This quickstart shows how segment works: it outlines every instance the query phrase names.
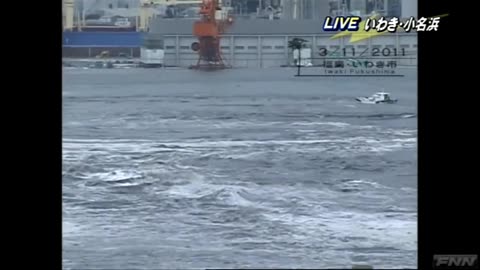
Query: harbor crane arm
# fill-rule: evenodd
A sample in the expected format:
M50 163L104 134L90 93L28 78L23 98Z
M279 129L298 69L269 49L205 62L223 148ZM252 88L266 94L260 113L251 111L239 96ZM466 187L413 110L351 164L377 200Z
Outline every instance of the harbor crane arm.
M141 0L141 4L140 13L139 19L138 30L143 31L147 31L149 22L150 19L153 15L150 8L156 5L175 6L188 5L192 5L201 6L204 0ZM221 0L218 0L218 3L221 3Z

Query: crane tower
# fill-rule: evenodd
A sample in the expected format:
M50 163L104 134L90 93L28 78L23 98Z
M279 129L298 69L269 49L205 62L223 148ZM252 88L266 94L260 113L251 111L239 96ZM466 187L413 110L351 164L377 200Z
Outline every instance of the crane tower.
M201 8L199 12L201 16L200 20L196 21L193 26L193 34L198 38L198 42L192 43L192 50L197 51L199 57L196 65L190 67L194 69L224 69L229 67L224 62L221 55L220 44L221 34L225 31L227 27L233 23L233 18L223 13L220 5L219 0L202 0Z

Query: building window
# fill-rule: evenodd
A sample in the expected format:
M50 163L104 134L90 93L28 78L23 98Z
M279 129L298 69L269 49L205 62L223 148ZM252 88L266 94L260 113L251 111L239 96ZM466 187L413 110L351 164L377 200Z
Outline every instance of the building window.
M402 48L410 48L410 45L408 44L403 44L399 46Z
M185 50L189 50L190 48L190 46L180 46L181 49Z
M387 3L388 7L387 8L387 16L392 17L398 17L398 18L402 17L402 8L401 1L399 0L389 0ZM412 5L416 5L417 4L413 2L415 1L410 1Z
M235 49L241 50L244 49L244 46L235 46Z
M252 49L256 50L257 48L257 46L248 46L248 49Z
M169 45L171 46L166 46L166 49L174 49L177 47L173 46Z
M281 50L285 49L285 46L275 46L275 49L283 49Z
M268 46L264 45L266 46L262 46L262 49L272 49L272 46Z
M229 50L230 48L230 46L221 46L221 49L224 50Z

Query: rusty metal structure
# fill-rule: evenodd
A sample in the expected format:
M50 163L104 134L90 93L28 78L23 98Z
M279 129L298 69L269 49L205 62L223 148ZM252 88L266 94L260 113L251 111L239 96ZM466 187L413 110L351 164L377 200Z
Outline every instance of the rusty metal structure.
M233 18L224 12L222 12L222 8L218 0L202 0L201 8L199 12L201 16L200 20L196 21L193 26L193 34L198 38L198 42L192 43L191 48L198 53L199 58L196 65L191 66L192 69L206 69L210 70L215 69L222 69L229 68L229 66L225 64L221 54L220 44L221 36L225 31L233 22Z

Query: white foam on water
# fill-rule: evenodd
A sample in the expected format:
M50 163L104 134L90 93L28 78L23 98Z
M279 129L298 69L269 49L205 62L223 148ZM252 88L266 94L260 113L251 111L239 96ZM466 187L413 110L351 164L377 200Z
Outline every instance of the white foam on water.
M86 150L90 151L91 149L104 150L126 151L129 152L141 152L145 153L163 151L180 151L187 152L190 150L184 149L175 149L176 145L169 142L169 147L164 147L168 145L158 142L147 141L130 142L126 142L120 141L118 142L63 142L63 147L64 151L82 150Z
M180 197L191 198L199 198L211 194L214 189L213 185L207 183L204 176L196 173L192 173L192 175L186 179L179 179L179 182L188 181L186 184L182 184L178 183L179 184L174 185L166 191L167 194Z
M402 187L401 190L405 192L407 192L416 193L417 191L417 189L413 188L406 187Z
M396 138L398 139L393 139L390 141L395 142L406 142L404 143L409 142L415 143L417 142L417 138Z
M264 213L263 216L268 219L295 228L295 237L306 240L311 239L317 239L316 241L323 243L326 248L342 249L371 248L392 248L404 250L416 251L417 247L417 225L416 218L412 216L403 215L403 217L387 217L382 213L360 213L352 212L316 211L314 208L311 216L300 216L288 213L279 214L271 213ZM364 239L360 241L355 239Z
M318 125L322 126L322 125L338 127L346 127L351 125L352 124L341 122L294 122L290 124L296 126L318 126Z
M401 130L386 130L388 131L394 135L399 136L410 136L415 135L417 134L417 130L405 129Z
M328 151L338 155L343 155L366 152L377 153L390 152L408 148L412 148L416 147L417 138L413 137L376 139L371 137L357 136L358 137L336 138L338 137L320 139L314 138L291 140L270 140L260 141L254 140L232 141L220 140L216 141L200 140L188 140L180 142L143 140L89 140L67 139L63 139L63 149L64 161L84 160L90 157L101 156L104 162L113 162L129 159L131 155L144 154L151 154L156 155L160 152L176 153L176 157L182 154L197 154L204 157L219 155L220 158L250 159L263 154L263 146L269 146L268 152L277 151L290 151L300 153L307 153ZM255 148L256 150L244 153L245 149L241 148ZM230 148L237 148L238 152L234 149Z
M157 144L159 144L171 147L218 147L243 146L273 144L285 145L290 144L306 144L329 143L343 143L356 142L379 143L388 143L389 141L398 142L416 142L417 138L405 138L383 139L372 138L368 137L359 136L357 137L341 138L306 140L275 140L257 141L253 140L233 141L224 141L188 140L185 142L160 141L142 140L125 140L121 139L115 140L90 140L68 139L64 139L63 142L64 146L68 148L79 148L105 146L114 146L118 149L122 149L123 146L126 149L130 149L134 146L139 147L151 147Z
M141 185L143 183L118 183L114 186L119 187L132 187Z
M241 193L247 191L243 188L241 188L237 186L228 186L222 190L223 192L222 197L223 201L230 205L241 206L246 207L250 206L259 207L260 205L248 200L242 196L241 197Z
M378 189L392 189L388 187L380 184L376 182L367 180L363 180L359 179L360 180L355 180L347 181L343 183L340 184L341 187L348 188L362 188L367 187L368 189L368 186Z
M286 123L282 122L275 122L277 121L269 122L262 122L242 121L230 121L228 122L224 121L220 121L218 122L214 122L214 127L219 128L226 128L245 127L249 127L247 128L256 127L263 127L268 126L266 127L278 125L283 125ZM213 122L211 121L201 121L195 120L197 121L191 121L198 125L204 122L209 125Z
M85 139L67 138L63 138L62 142L67 143L147 143L152 142L151 140L137 139Z
M317 132L317 130L307 129L298 129L295 131L303 133L308 133Z
M194 172L187 182L179 183L164 191L162 193L171 196L183 198L196 199L212 196L212 203L218 203L220 202L235 206L252 207L260 208L262 207L261 203L249 200L245 196L249 194L253 194L253 197L257 197L258 193L253 187L258 185L251 183L240 185L220 183L215 183L211 180L207 180L205 176L195 173Z
M63 123L64 126L80 126L84 125L84 123L77 121L71 121L69 122Z
M68 221L64 219L63 221L62 219L62 234L64 237L67 236L71 236L80 235L84 233L85 233L85 227L81 225L79 225L71 221Z
M238 159L251 160L257 158L255 157L260 157L267 152L264 151L251 151L253 152L243 153L237 153L239 154L231 153L223 155L222 154L218 155L222 158L233 159Z
M113 170L115 171L96 173L91 173L79 178L81 178L91 180L97 180L101 181L110 182L121 181L131 179L138 179L143 177L143 175L142 174L135 171L119 170Z

